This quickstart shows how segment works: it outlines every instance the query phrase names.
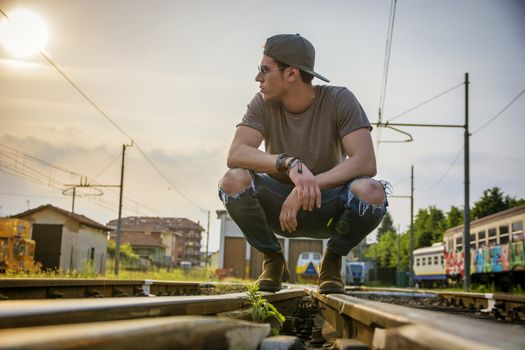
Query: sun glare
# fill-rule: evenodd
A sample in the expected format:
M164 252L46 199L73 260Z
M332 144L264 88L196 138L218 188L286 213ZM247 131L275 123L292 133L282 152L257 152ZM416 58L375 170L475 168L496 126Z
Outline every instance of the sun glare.
M31 11L19 9L8 14L9 20L3 17L0 21L0 41L7 51L19 58L27 57L35 54L47 44L49 33L46 23L37 15Z

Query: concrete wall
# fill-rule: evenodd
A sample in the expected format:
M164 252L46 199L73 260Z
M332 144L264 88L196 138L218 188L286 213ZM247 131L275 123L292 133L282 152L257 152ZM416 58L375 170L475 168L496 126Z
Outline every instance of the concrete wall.
M79 222L68 217L51 209L44 209L34 213L29 216L24 218L30 221L34 224L46 224L63 225L60 260L59 269L64 271L81 270L85 268L91 254L91 249L94 248L93 270L97 273L104 273L106 269L107 243L106 232L80 224Z

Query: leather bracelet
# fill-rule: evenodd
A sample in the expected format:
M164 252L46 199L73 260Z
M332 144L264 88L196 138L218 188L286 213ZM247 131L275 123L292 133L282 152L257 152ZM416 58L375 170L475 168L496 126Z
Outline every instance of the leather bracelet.
M288 168L286 165L286 158L290 157L285 153L281 153L283 154L279 154L276 159L276 168L279 173L282 173L286 174L288 169Z
M288 163L287 169L287 173L288 175L293 168L293 167L298 166L298 173L301 174L302 174L302 162L299 158L295 157Z

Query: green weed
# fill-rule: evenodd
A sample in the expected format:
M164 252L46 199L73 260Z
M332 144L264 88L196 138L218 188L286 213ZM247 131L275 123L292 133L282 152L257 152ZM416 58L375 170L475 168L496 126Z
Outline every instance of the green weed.
M269 322L272 328L272 335L278 335L280 329L285 321L285 317L270 303L266 299L260 295L257 295L258 289L257 284L247 285L247 293L249 301L252 305L251 310L252 321L261 323L264 322Z

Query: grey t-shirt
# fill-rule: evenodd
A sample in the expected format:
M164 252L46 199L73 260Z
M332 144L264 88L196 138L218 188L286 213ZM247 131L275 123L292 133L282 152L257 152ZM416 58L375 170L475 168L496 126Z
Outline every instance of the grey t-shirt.
M315 175L329 170L344 160L346 156L341 140L343 136L359 128L367 128L372 129L365 112L351 91L344 87L317 85L315 89L315 98L313 104L304 112L300 114L289 113L279 102L269 102L264 100L261 94L257 93L248 105L247 110L242 120L237 126L249 126L259 131L264 135L265 149L266 153L273 154L285 153L294 157L299 157L308 168ZM289 178L282 174L271 174L274 178L284 182L290 182Z

